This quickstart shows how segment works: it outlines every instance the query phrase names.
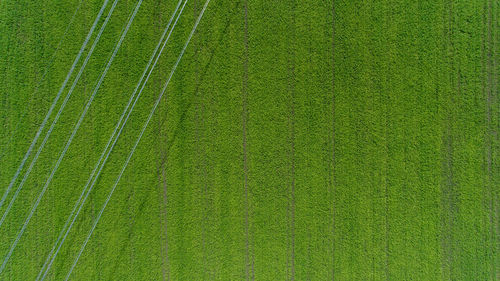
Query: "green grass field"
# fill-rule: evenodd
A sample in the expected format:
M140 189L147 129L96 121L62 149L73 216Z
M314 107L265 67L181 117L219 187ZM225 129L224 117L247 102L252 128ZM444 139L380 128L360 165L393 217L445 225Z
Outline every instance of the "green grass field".
M279 1L211 0L139 145L71 275L70 280L395 280L459 280L500 281L500 2L496 0ZM0 0L0 197L4 194L65 78L104 0ZM176 6L178 1L144 0L69 149L0 276L0 280L35 280L100 156ZM189 0L111 155L44 280L64 280L101 209L203 7L203 0ZM120 0L50 137L0 229L0 263L4 260L38 197L99 78L137 1ZM0 212L4 212L64 99L111 6L110 1L40 138Z

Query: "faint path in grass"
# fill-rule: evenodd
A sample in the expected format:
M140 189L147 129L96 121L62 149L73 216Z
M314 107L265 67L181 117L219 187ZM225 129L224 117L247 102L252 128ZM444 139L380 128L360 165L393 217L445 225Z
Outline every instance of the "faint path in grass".
M487 59L486 68L486 84L485 89L486 93L486 131L486 153L487 183L486 191L489 195L488 210L490 229L490 235L494 236L493 207L492 184L492 130L491 126L492 120L491 121L492 101L492 84L493 79L492 74L493 71L492 66L492 0L488 0L487 3L486 19L487 36L486 61ZM495 269L494 268L494 250L491 254L492 261L490 261L492 266L490 276L491 280L496 280L494 276ZM493 250L493 246L489 249ZM491 242L495 240L493 238Z
M386 168L385 172L384 193L385 207L384 224L385 230L384 228L385 246L384 244L385 250L385 274L386 280L390 280L389 254L389 236L390 232L389 215L390 211L389 210L389 191L388 172ZM387 101L386 106L385 129L384 128L385 136L385 140L389 139L387 134L388 126L387 122L388 117L387 110L388 100ZM385 147L385 151L387 158L389 155L388 144L386 140ZM387 168L387 161L386 166Z
M119 252L112 268L109 273L109 277L105 280L113 280L113 277L119 276L119 270L121 265L124 265L120 263L120 258L126 254L127 248L130 248L130 255L131 253L130 261L133 261L134 257L134 248L132 244L132 238L135 234L137 219L144 215L144 208L149 201L147 196L143 196L143 198L140 202L140 204L135 212L131 209L133 204L128 204L127 208L123 208L120 213L120 217L125 217L128 215L130 219L127 229L124 233L126 233L126 238L122 241L127 241L122 243ZM126 202L133 202L138 200L137 198L131 199L135 197L135 190L136 189L132 188L127 196ZM95 269L98 269L97 265Z
M291 11L291 19L289 27L288 46L288 82L287 89L290 95L289 105L290 107L289 119L290 133L290 176L291 178L289 200L290 217L289 218L290 222L291 248L290 267L291 273L290 280L295 281L295 103L295 78L295 46L294 48L295 40L295 15L296 3L294 0L290 7Z
M165 240L164 245L162 245L163 258L162 275L162 281L170 281L170 276L169 257L168 252L169 248L168 239L169 238L168 231L169 230L168 225L168 188L166 171L168 158L165 143L162 141L166 138L161 121L162 111L161 105L158 109L158 130L158 134L160 141L158 146L159 148L159 157L157 163L158 182L162 193L161 200L162 200L160 209L162 220L163 229ZM157 29L160 33L162 29L162 13L158 12ZM157 78L156 81L156 85L155 89L161 89L161 79ZM156 11L161 11L161 0L157 0L156 7ZM158 71L161 73L161 69L159 64ZM160 60L158 63L161 64Z
M335 224L335 212L336 208L335 204L335 195L336 177L335 164L336 160L335 147L335 112L336 114L335 93L335 1L332 1L332 46L331 44L332 52L332 109L332 119L331 150L332 148L331 157L331 162L330 166L331 172L331 179L330 185L332 190L331 191L333 195L332 208L332 267L332 280L335 280L335 249L336 251L335 242L336 231Z
M248 1L245 0L244 9L244 59L244 73L242 87L243 85L242 98L242 131L243 161L244 183L244 193L245 215L245 259L246 281L254 280L254 257L250 258L249 231L249 207L248 184L248 172L247 149L247 128L248 110L247 106L248 102L248 58L249 54L248 39Z
M486 20L487 38L487 43L483 41L483 43L488 45L482 47L485 52L487 61L485 66L486 78L485 88L486 104L486 140L485 138L486 146L487 190L486 191L489 195L488 209L489 217L491 241L490 250L491 248L491 269L490 276L491 280L496 280L500 274L500 270L497 265L498 245L499 236L498 227L498 199L494 190L495 181L493 175L493 149L495 138L498 138L498 131L495 130L495 121L491 118L494 114L493 109L498 101L497 72L496 58L495 29L496 26L493 7L493 0L487 2ZM494 95L497 95L495 103L494 99Z
M207 247L207 225L210 219L208 215L208 191L207 150L203 141L202 130L207 126L203 117L205 111L203 98L198 87L195 93L194 92L196 102L195 103L194 113L195 125L195 142L197 153L197 168L202 180L201 185L201 201L203 205L202 210L201 233L203 257L202 266L203 264L203 275L205 280L209 280L208 273L209 275L209 269L208 259L209 251ZM194 67L195 71L195 80L197 85L200 85L199 81L202 79L202 74L200 71L199 56L195 55L192 59L195 63ZM204 47L198 39L193 43L200 52L203 52ZM195 17L199 12L200 8L196 0L194 2L194 12ZM210 273L214 272L215 268L211 268Z
M453 126L455 122L454 110L456 103L455 94L460 95L460 81L456 80L456 71L454 61L456 53L454 43L454 18L453 11L454 9L452 1L447 1L443 17L444 33L444 56L446 57L445 64L447 68L448 82L450 88L443 101L445 103L444 120L443 147L442 171L444 179L442 183L442 203L443 213L442 217L443 223L442 228L443 268L444 280L454 280L454 263L455 259L454 242L454 231L457 211L456 185L453 172L454 168L454 161L453 157L454 151L454 147Z
M496 281L500 279L500 259L499 261L500 253L500 202L498 185L500 184L499 180L500 170L499 162L500 153L499 155L500 141L500 92L498 86L499 78L500 80L499 69L498 45L500 38L500 24L499 20L500 16L500 4L497 0L496 4L495 15L493 15L495 29L493 50L496 50L493 54L493 67L494 71L493 75L494 79L494 88L493 88L495 108L497 109L496 116L497 118L496 123L493 127L493 135L496 149L494 161L494 168L495 172L492 171L492 176L496 174L496 180L494 177L492 187L494 199L494 219L495 223L494 240L495 245L494 246L495 253L494 254L494 262L493 267L496 267L495 276ZM494 186L498 186L495 191Z
M496 4L495 15L493 15L494 22L493 24L495 28L493 50L496 50L493 54L493 67L494 71L493 75L494 79L494 88L493 88L495 109L497 109L496 114L497 119L493 128L493 135L496 149L494 161L495 172L492 171L492 176L497 175L493 180L492 188L494 199L494 219L495 223L494 238L495 248L493 269L496 267L495 276L496 281L500 279L500 259L499 261L500 253L500 202L498 185L500 184L499 179L500 172L499 159L500 155L499 151L500 147L500 92L498 86L499 78L500 80L499 69L498 45L500 38L500 24L499 20L500 16L500 4L497 0ZM493 188L497 185L497 189Z
M163 211L164 221L165 227L164 225L165 239L165 251L164 249L165 264L163 268L163 280L165 281L169 281L170 279L169 259L168 252L169 247L168 244L168 230L167 209L168 199L167 192L166 169L166 162L163 162L162 166L161 167L161 176L162 180L161 182L163 189Z
M91 76L87 78L88 74L84 72L82 75L82 82L83 88L82 95L84 96L84 100L89 100L92 90L91 85L90 79L91 81ZM96 217L96 197L94 193L90 193L89 196L90 213L91 221L94 221ZM85 15L82 20L85 27L87 24L92 23L89 19L89 14L90 16L89 10L85 6ZM92 125L92 129L95 129L95 125L96 126L94 113L91 110L88 119ZM63 274L61 269L54 269L52 275L57 277ZM92 264L95 270L98 270L98 258L94 258L95 262ZM98 144L97 138L93 138L93 145L95 148ZM92 153L89 149L88 156L91 157ZM54 227L53 234L55 238L56 232ZM65 256L67 257L70 255L66 252ZM47 275L48 278L51 275ZM96 256L95 254L92 255Z
M389 148L389 135L388 131L390 128L389 123L390 114L390 89L391 87L389 74L392 70L390 65L384 65L386 74L384 75L382 87L386 92L384 99L385 106L384 115L384 134L385 144L384 146L386 159L385 163L384 180L384 202L385 206L384 223L384 237L385 241L384 250L385 250L384 265L385 280L390 280L390 258L389 260L390 254L389 255L390 245L390 236L391 230L389 220L390 212L389 187L390 183L389 174L389 163L390 159ZM390 30L390 26L392 22L391 16L386 16L384 22L386 26L385 30ZM388 9L389 4L385 2L385 6L384 8ZM392 52L389 46L389 54Z
M201 119L200 115L201 115L200 111L203 111L202 106L198 103L196 110L195 127L196 125L196 137L195 141L198 148L199 171L203 180L201 190L201 200L203 204L201 218L202 216L201 227L201 233L203 257L202 263L203 267L203 275L205 280L208 280L207 277L209 273L208 268L209 267L208 262L207 236L207 226L209 218L208 213L208 190L207 177L206 150L200 140L201 138L200 128L204 128L205 124ZM216 269L212 268L211 272Z

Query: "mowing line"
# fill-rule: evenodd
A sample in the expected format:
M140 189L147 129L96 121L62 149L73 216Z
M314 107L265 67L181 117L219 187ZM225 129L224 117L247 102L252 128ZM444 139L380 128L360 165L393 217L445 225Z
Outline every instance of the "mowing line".
M499 210L500 206L498 190L493 188L497 182L493 177L492 179L492 194L494 202L493 207L492 214L495 225L493 230L494 240L494 254L493 267L496 268L494 275L495 279L500 278L500 266L499 262L500 240L500 223ZM493 34L494 39L493 44L493 72L492 77L496 77L493 81L493 89L492 91L495 95L496 108L500 111L500 99L499 101L500 93L498 87L498 69L498 45L500 33L500 27L498 19L500 6L498 2L496 2L495 16L493 16L493 25L497 33ZM492 162L492 165L496 165L497 170L496 176L500 174L498 163L498 146L500 139L499 140L500 119L497 118L497 128L493 127L493 138L492 142L496 140L497 156ZM500 117L498 110L496 113L497 117ZM496 174L492 171L492 175Z
M207 276L208 273L207 266L208 255L207 250L207 226L209 218L208 211L208 201L207 156L206 149L200 140L202 138L200 128L204 128L206 126L200 112L204 112L203 106L199 100L199 89L195 93L195 98L196 102L194 112L195 110L195 140L197 152L197 160L200 164L197 170L203 179L201 190L202 217L201 226L201 246L203 254L201 265L203 266L203 279L207 280L212 278ZM198 82L200 78L200 70L199 59L194 59L195 67L195 83L199 85ZM199 9L197 0L195 0L193 12L195 17L197 15ZM198 41L193 43L196 50L202 51L203 47ZM209 274L214 274L215 270L213 267Z
M206 225L209 218L208 213L208 200L207 198L208 194L207 171L206 155L206 151L204 147L200 141L201 138L200 127L205 127L204 125L200 126L201 121L200 112L203 109L200 109L201 105L197 104L195 111L196 115L195 121L196 127L196 132L195 141L198 147L198 158L201 157L204 159L200 160L200 168L202 176L205 180L203 182L202 192L203 210L201 226L202 252L203 250L203 272L204 276L203 279L207 279L206 274L207 276L207 245L206 238L207 234Z
M167 184L165 176L166 164L167 161L166 152L162 143L164 134L161 124L161 118L158 118L158 137L160 140L160 144L158 148L158 157L156 163L157 169L158 183L160 188L162 188L162 197L160 200L160 213L162 226L160 231L164 231L165 235L165 243L163 248L162 246L162 280L165 281L170 280L168 265L168 240L167 213ZM161 21L162 17L160 12L157 23L158 25L158 30L161 30ZM161 80L156 78L155 84L157 88L161 88ZM156 9L159 10L160 6L161 0L157 0ZM162 116L161 111L161 106L159 112L159 116ZM159 73L161 74L161 70Z
M160 211L160 215L162 219L162 224L163 230L165 234L165 243L163 248L162 246L162 281L170 281L170 275L168 253L168 225L167 206L168 202L167 191L166 171L167 159L167 151L165 150L165 146L160 144L159 147L159 156L156 162L157 167L158 179L159 187L162 188L162 197L160 201L161 206ZM161 130L162 126L161 118L158 118L158 135L161 144L165 135L164 130ZM157 78L155 82L157 88L161 88L161 80ZM158 21L158 30L161 31L161 12ZM160 7L161 0L157 0L157 11ZM161 112L159 112L159 116L163 116ZM159 73L161 76L161 69ZM162 110L160 106L159 111Z
M335 196L336 176L335 165L336 161L335 148L335 115L336 111L335 96L335 1L332 1L332 58L332 125L332 136L331 134L332 142L332 152L331 169L332 167L331 176L331 184L333 197L332 208L332 280L335 280L335 249L336 251L335 242L335 232L336 234L335 219Z
M142 129L136 141L121 170L119 175L116 180L112 188L89 233L78 254L65 279L67 281L69 278L92 234L104 211L123 174L141 139L156 109L163 96L168 85L183 55L198 25L210 1L211 0L207 0L187 40L163 88L160 94L149 115L147 120Z
M291 148L290 155L291 167L290 200L291 224L290 228L291 236L291 281L295 281L295 104L294 106L295 98L295 51L294 47L291 47L294 39L296 38L295 33L295 8L296 3L294 2L292 6L292 15L290 29L291 34L290 36L292 43L289 41L288 60L288 90L290 93L290 113L289 117L290 127L290 142Z
M483 79L482 80L482 88L483 96L485 100L485 123L486 121L485 131L485 185L484 189L489 191L490 180L489 169L490 168L489 163L490 159L491 143L489 138L490 134L490 112L491 108L488 103L489 99L489 84L488 84L490 67L488 54L489 52L489 45L487 45L487 41L490 31L490 26L488 25L489 17L489 1L484 1L482 22L484 26L482 37L482 58L481 62ZM483 201L484 208L487 209L488 215L488 221L491 225L491 217L490 213L491 209L491 202L486 197ZM485 261L486 263L489 257L485 257ZM490 279L492 274L490 271L489 275Z
M12 188L32 151L50 116L58 101L68 81L72 74L74 69L80 58L91 36L109 1L110 0L105 0L93 24L72 65L63 83L51 105L31 144L23 159L9 185L3 195L0 201L0 208L2 207L11 189ZM95 45L100 36L95 38ZM46 138L51 134L48 132ZM3 221L4 220L0 221L0 227ZM109 13L107 19L110 15ZM91 52L88 53L91 54Z
M41 84L44 80L47 74L53 63L62 43L66 36L84 0L80 0L67 26L57 45L55 50L52 55L44 71L40 80L36 84L35 89L33 93L37 93L39 88ZM4 157L7 152L7 148L11 143L15 134L19 128L20 125L29 111L26 107L24 112L17 122L16 126L10 135L7 142L3 147L3 151L0 155L0 160ZM1 203L0 206L1 208Z
M453 170L455 165L453 155L450 158L449 170L450 174L450 207L449 205L451 227L450 225L450 261L451 259L450 268L450 277L455 280L457 277L455 273L457 260L460 255L458 252L460 248L455 247L456 241L455 234L452 232L455 230L457 223L458 208L459 198L458 199L459 194L458 189L460 188L457 183L458 179L455 179ZM450 26L451 32L448 34L451 36L450 41L452 49L452 78L450 79L454 88L452 92L456 92L456 99L454 93L452 96L451 103L453 107L453 114L458 115L456 111L459 106L459 99L462 95L461 66L459 59L457 65L453 63L457 54L457 47L455 47L455 32L454 3L450 1ZM450 147L447 153L453 153L454 149L453 144L453 134L455 131L452 124L457 124L456 119L460 117L449 116L452 123L448 126L452 127L450 132L452 140L448 144Z
M128 103L123 112L121 117L116 126L114 131L101 155L82 192L74 207L72 212L68 218L65 225L61 231L59 236L53 248L46 261L51 257L50 262L49 262L41 280L44 280L54 261L59 251L71 229L96 182L102 170L106 163L108 158L116 143L126 123L142 92L168 41L172 32L175 27L180 16L188 0L186 0L179 13L157 57L156 52L161 44L166 33L169 29L171 23L182 1L183 0L179 0L176 8L155 49L153 54L150 59ZM148 69L152 61L156 55L156 59L134 101L130 110L128 109ZM65 233L64 231L75 211L78 206L78 209ZM51 256L57 244L62 236L62 241L61 241L52 257ZM120 128L120 124L128 110L128 113ZM114 138L114 141L108 151L108 148L113 138ZM99 169L95 177L93 177L98 167ZM42 266L39 276L43 269ZM120 129L117 134L118 127ZM92 179L90 187L89 184ZM81 200L83 196L83 202Z
M164 221L165 227L164 225L165 237L165 248L164 252L165 258L165 265L163 268L164 280L170 280L169 258L168 253L169 246L168 245L168 213L167 215L168 209L167 210L168 202L168 187L166 177L166 173L168 157L168 151L162 148L160 153L162 160L160 167L161 170L160 179L159 179L162 185L163 189L163 203L162 205L164 209L163 211ZM162 83L158 79L158 88L160 88ZM159 117L159 125L161 125L161 120ZM158 127L161 128L161 126ZM162 132L164 135L163 131ZM166 274L166 279L165 277Z
M443 268L444 279L453 279L454 250L453 245L453 240L455 200L455 184L453 170L454 169L453 158L453 117L453 107L455 104L455 99L453 96L455 88L454 79L454 72L455 68L453 62L453 56L455 52L453 41L453 3L447 2L443 17L444 29L444 37L447 39L444 43L444 51L451 53L447 58L449 84L452 88L452 92L448 94L446 102L448 103L445 113L445 125L443 137L443 151L444 157L442 161L442 171L444 179L442 183L442 203L443 213L442 218L443 222L442 237L442 246L444 252L442 270Z
M0 273L1 273L9 259L18 242L25 230L30 220L37 208L52 179L60 164L84 118L93 100L105 77L110 67L112 62L118 51L130 27L130 26L134 19L137 12L141 5L143 0L139 0L133 13L127 24L127 25L115 47L114 51L108 63L97 84L78 121L62 152L61 153L58 160L38 197L19 233L11 247L0 268ZM116 0L114 5L118 2ZM110 19L108 17L106 20Z
M254 271L254 263L253 254L251 260L250 260L249 215L248 175L247 144L247 139L248 99L248 59L249 55L248 32L248 1L245 0L244 5L244 69L242 99L242 120L243 132L242 136L243 148L243 159L244 181L245 227L245 259L246 281L255 280Z
M291 146L291 150L290 154L291 160L291 188L290 193L291 199L291 227L290 232L291 230L291 280L294 281L295 279L295 124L294 117L295 119L294 98L292 93L290 118L291 134L290 138Z
M169 281L170 279L169 261L168 256L168 240L167 209L166 207L168 203L167 189L166 172L166 162L163 162L163 165L161 165L161 174L159 174L161 178L161 183L163 187L163 196L164 214L165 220L164 218L165 227L164 232L165 230L165 265L163 268L163 280L165 281Z
M385 258L384 256L385 267L384 271L386 280L390 280L390 237L391 230L390 219L390 196L389 191L390 181L388 176L388 172L389 168L388 159L390 158L389 153L388 138L389 123L391 123L390 118L389 110L390 98L390 94L386 92L385 97L385 105L384 132L385 148L384 146L386 156L385 161L384 190L384 202L385 206L384 223L384 244ZM384 90L388 88L388 84L390 84L388 81L387 75L384 75L383 83L382 86ZM387 16L384 21L385 30L389 30L390 25L387 23L391 20ZM390 73L391 69L391 66L386 66L387 73ZM384 8L388 8L387 4Z
M499 269L495 269L497 265L496 263L497 255L497 239L498 241L495 224L498 227L497 207L495 206L496 197L493 188L494 183L493 176L493 141L495 132L494 130L492 118L493 104L493 93L498 93L496 87L494 71L496 73L495 60L495 48L493 24L493 4L491 0L487 1L487 24L487 38L488 44L486 69L487 79L485 91L486 91L486 111L487 137L486 142L487 156L487 180L489 199L488 213L489 217L491 241L491 269L490 276L492 280L497 280L497 276Z
M32 160L23 178L3 215L0 221L0 228L8 214L28 177L44 147L61 114L71 95L89 59L92 54L94 49L102 34L118 1L119 0L115 0L112 7L109 12L91 48L74 81L59 110L51 125L44 138L41 145L39 147L35 156Z
M487 57L486 69L487 74L486 91L486 112L487 136L486 140L487 154L486 158L487 164L487 187L489 195L489 200L488 212L490 227L490 235L494 236L494 230L493 213L492 215L493 208L492 185L491 187L492 173L492 154L491 131L491 127L492 83L493 78L492 77L492 1L490 0L487 3L487 13L486 11L487 19L486 25L487 27L487 36L488 46L486 55ZM491 256L492 262L490 260L492 268L490 273L490 277L495 281L494 275L494 250ZM494 240L489 243L495 242ZM491 249L493 250L493 246Z

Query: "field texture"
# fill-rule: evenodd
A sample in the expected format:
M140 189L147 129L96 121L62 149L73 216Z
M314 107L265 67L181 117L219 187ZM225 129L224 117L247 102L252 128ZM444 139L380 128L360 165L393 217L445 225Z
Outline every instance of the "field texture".
M70 271L69 280L426 280L499 281L500 273L500 0L411 0L317 1L211 0L105 210L99 215L108 197L206 2L167 0L112 0L107 4L48 121L13 185L9 187L105 0L0 0L0 196L6 196L0 207L0 216L6 215L0 225L0 280L64 280ZM175 10L184 9L123 130L53 262L46 266L46 260L73 209ZM107 24L43 148L39 149L103 24ZM53 170L92 93L96 94L57 169ZM75 266L70 270L94 223L100 218ZM113 52L130 18L131 25L114 57ZM29 175L25 175L40 149ZM106 71L107 60L114 59Z

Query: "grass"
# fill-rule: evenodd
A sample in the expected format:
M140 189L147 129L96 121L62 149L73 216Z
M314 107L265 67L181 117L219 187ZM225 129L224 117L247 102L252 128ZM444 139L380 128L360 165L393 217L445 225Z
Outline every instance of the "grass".
M71 276L73 280L496 280L500 279L499 228L500 154L499 67L500 5L494 0L408 1L243 1L212 0L185 54L150 125L92 237ZM56 49L80 0L56 1L0 1L0 174L0 193L6 189L103 2L84 0L60 46ZM0 273L0 280L34 280L111 133L178 1L144 1L81 127L4 272ZM106 166L49 273L47 280L64 279L124 162L205 1L189 1L170 40ZM120 0L86 69L27 182L0 231L0 258L4 257L36 199L100 75L136 1Z

